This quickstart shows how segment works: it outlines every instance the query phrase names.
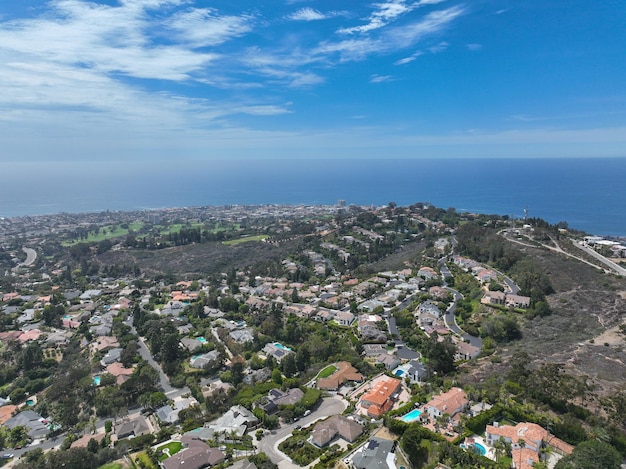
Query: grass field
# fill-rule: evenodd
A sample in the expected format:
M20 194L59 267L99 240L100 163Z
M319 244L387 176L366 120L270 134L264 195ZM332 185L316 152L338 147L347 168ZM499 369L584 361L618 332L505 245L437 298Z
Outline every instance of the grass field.
M223 242L223 244L228 245L236 245L248 242L256 242L265 240L268 237L265 235L257 235L255 236L250 236L244 237L237 239Z
M148 456L145 451L144 451L135 455L134 459L140 467L147 469L158 469L158 467L152 462Z
M128 467L128 465L118 462L113 462L104 465L99 468L100 469L123 469Z
M336 368L333 364L328 366L319 372L318 376L320 378L327 378L337 371L337 366Z
M91 232L86 239L81 239L64 241L62 245L66 247L72 246L79 243L89 243L102 241L106 239L111 239L126 236L130 230L137 231L144 225L140 222L139 222L129 224L129 229L122 228L118 225L115 225L115 229L111 231L111 226L101 227L99 232L96 236Z

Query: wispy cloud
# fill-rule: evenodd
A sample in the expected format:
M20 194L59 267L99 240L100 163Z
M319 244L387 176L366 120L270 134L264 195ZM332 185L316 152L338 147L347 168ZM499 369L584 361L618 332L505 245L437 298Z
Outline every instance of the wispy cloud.
M370 81L372 83L379 83L391 81L393 80L393 76L387 75L381 76L376 74L371 76Z
M441 52L445 50L449 47L448 43L444 41L443 41L433 46L429 47L428 50L432 53L437 53Z
M296 21L314 21L326 19L328 16L310 7L306 7L299 10L289 15L288 14L288 19Z
M468 44L466 44L466 48L471 51L477 51L482 49L482 44L472 43Z
M166 22L167 26L178 33L180 39L187 41L194 47L202 47L220 44L234 37L240 36L250 31L252 18L248 16L221 16L213 9L206 8L204 9L193 9L178 13Z

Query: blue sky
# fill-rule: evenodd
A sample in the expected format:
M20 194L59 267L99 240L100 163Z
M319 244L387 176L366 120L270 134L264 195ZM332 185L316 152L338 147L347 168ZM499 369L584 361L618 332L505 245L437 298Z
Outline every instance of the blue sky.
M0 163L32 161L154 161L265 158L389 158L626 156L626 6L623 0L592 2L580 0L473 1L437 0L323 1L292 0L274 1L111 0L89 2L80 0L5 0L0 3Z

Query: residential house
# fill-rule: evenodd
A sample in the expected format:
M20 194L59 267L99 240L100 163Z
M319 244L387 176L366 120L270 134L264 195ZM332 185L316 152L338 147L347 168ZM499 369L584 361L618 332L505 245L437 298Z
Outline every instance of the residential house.
M196 350L202 347L202 343L195 338L185 337L183 337L180 341L180 346L188 351L193 353Z
M506 300L506 293L499 291L487 291L481 299L481 303L485 304L489 304L504 305Z
M304 396L303 391L298 388L288 389L285 393L279 389L273 389L269 391L268 395L260 402L258 406L261 407L266 414L272 414L278 410L280 405L294 405L301 401Z
M355 315L348 311L338 311L336 314L334 319L339 325L344 326L349 326L353 323L355 319Z
M262 349L267 356L271 356L275 358L279 363L289 354L294 353L290 348L286 347L279 343L269 343Z
M190 360L190 366L194 368L201 369L216 365L219 361L220 357L220 353L216 350L212 350L204 354L191 357Z
M413 383L421 383L428 376L428 372L424 364L417 359L414 359L409 362L399 367L394 373L398 376L403 378L407 378Z
M151 432L150 426L146 420L143 416L139 416L131 420L123 423L116 428L116 433L118 440L131 437L137 437Z
M41 415L31 410L25 410L8 419L4 424L5 428L12 429L18 426L26 427L29 437L33 440L45 438L50 430L44 422L45 420Z
M271 376L272 369L267 368L263 368L258 370L253 370L244 376L243 381L246 384L253 384L257 382L267 381Z
M365 379L361 373L348 362L343 361L336 364L337 370L330 376L326 378L320 378L317 382L317 386L319 389L336 391L346 382L361 382Z
M356 451L352 457L352 464L357 469L395 469L394 458L393 452L395 448L395 441L378 438L372 438L364 445Z
M363 427L354 421L342 415L335 415L325 420L316 424L311 434L310 441L312 444L320 448L324 447L331 443L336 438L341 438L349 443L353 443L363 432Z
M418 308L418 314L420 315L428 313L438 318L442 317L441 316L441 312L438 306L434 302L430 301L426 301L422 303L421 303Z
M501 438L512 445L512 459L517 469L531 469L534 462L538 462L540 450L544 447L552 447L559 455L571 454L574 447L552 435L546 430L535 423L523 422L514 426L506 425L499 425L497 421L491 425L487 425L485 433L485 440L487 444L492 446ZM520 440L524 440L524 448L519 444Z
M120 360L121 354L123 350L124 349L117 347L119 348L114 348L109 350L107 353L100 361L101 366L105 367Z
M455 360L470 360L477 357L480 353L481 349L469 343L463 341L457 342L457 350L455 354Z
M511 294L506 294L506 305L510 307L516 308L525 309L529 308L531 303L531 298L529 297Z
M376 357L376 364L384 366L385 369L390 370L395 369L401 362L398 357L392 354L386 353L382 353Z
M95 434L87 433L71 443L70 448L86 448L90 440L93 439L99 443L103 440L107 433L102 432Z
M418 276L423 278L426 280L432 280L437 278L438 276L437 272L432 268L427 266L424 266L419 269L417 273Z
M461 388L453 387L448 391L432 398L424 407L429 416L434 419L443 415L443 414L447 414L451 417L460 412L466 409L469 403L466 393Z
M255 427L259 422L258 418L251 412L244 407L238 405L232 407L224 414L220 418L210 423L204 425L212 434L230 435L233 434L239 437L243 436L249 428Z
M367 409L367 415L374 418L378 418L391 409L399 391L400 391L402 382L400 379L390 378L386 378L379 381L367 392L362 395L359 402L362 408Z
M163 460L162 465L163 469L201 469L214 466L225 461L226 457L224 453L219 448L212 448L202 441L185 435L181 440L184 446L182 450L167 459Z
M245 329L235 330L229 332L229 336L236 342L241 344L250 342L254 341L254 337L252 329L248 328L243 328Z
M368 357L375 357L382 353L386 353L386 349L385 345L381 344L364 344L363 347L364 351L364 355Z

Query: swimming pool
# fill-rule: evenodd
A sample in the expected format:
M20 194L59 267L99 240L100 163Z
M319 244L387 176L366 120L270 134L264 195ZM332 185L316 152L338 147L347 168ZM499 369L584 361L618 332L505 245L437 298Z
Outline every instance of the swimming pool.
M403 376L405 372L403 371L405 370L396 370L395 373L396 376Z
M196 340L203 344L206 344L207 343L207 339L203 337L197 337Z
M481 444L476 442L474 443L469 445L461 444L460 446L464 449L473 451L473 452L482 456L485 456L487 452L486 448Z
M420 409L414 409L400 418L403 422L410 423L416 420L418 420L422 412Z
M95 385L95 386L99 386L101 382L101 377L99 376L94 376L93 381Z
M286 350L291 351L291 349L277 342L273 344L276 348Z

